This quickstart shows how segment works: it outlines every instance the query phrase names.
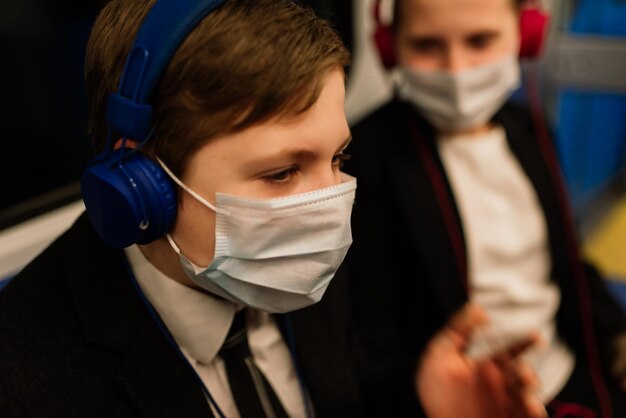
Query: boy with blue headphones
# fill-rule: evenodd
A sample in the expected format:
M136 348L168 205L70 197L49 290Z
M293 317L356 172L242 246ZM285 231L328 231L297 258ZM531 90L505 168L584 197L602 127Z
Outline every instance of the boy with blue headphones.
M86 73L90 104L90 131L101 154L90 164L81 181L87 214L19 274L0 296L0 412L1 416L74 417L345 417L365 415L353 371L348 296L341 276L331 282L351 244L350 218L357 181L339 170L351 135L344 114L344 71L350 57L336 33L311 11L289 0L112 0L96 20L88 46ZM462 343L483 319L479 311L465 310L434 341L422 372L434 377L451 374L435 366L462 359ZM511 373L519 379L501 384L499 395L514 387L518 396L532 386L532 379L504 357L493 362L498 378ZM517 396L507 405L532 409L527 399ZM471 394L462 378L451 394Z

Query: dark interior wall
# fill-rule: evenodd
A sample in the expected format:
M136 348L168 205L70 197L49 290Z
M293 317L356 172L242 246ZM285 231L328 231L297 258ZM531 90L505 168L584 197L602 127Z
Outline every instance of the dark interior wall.
M335 27L342 35L345 43L350 47L352 46L353 28L353 2L349 0L304 0L303 3L308 5L316 10L317 14L331 21Z
M86 118L85 93L83 81L83 64L86 44L93 21L106 0L1 0L0 5L0 54L2 61L0 68L0 128L4 134L0 155L0 229L65 203L70 195L77 197L77 187L66 187L76 183L91 155L90 141L85 132ZM330 20L337 29L343 33L347 44L351 44L352 24L352 2L345 0L309 0L304 2L315 9L320 15Z
M0 79L2 95L0 102L0 124L4 139L0 153L0 211L65 185L77 179L89 157L90 149L85 133L85 98L82 75L85 45L93 21L101 4L96 1L91 1L3 0L0 10L0 52L3 63L0 67Z

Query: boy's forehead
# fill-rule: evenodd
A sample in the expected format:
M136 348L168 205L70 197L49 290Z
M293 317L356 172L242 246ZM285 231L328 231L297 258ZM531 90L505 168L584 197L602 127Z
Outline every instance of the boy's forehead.
M408 21L414 21L419 20L421 24L425 24L441 22L454 16L463 16L468 23L478 18L482 20L487 17L492 16L499 16L503 12L509 12L513 10L512 4L512 0L402 0L400 3L399 16L400 20Z
M404 0L397 27L402 33L417 36L465 36L469 33L487 30L505 30L511 23L507 17L509 15L513 16L512 0Z
M344 103L345 93L343 73L337 70L333 70L327 76L321 92L316 102L306 111L294 117L275 118L233 134L210 140L204 148L216 154L230 154L240 161L251 161L257 159L269 159L277 156L298 155L302 156L324 153L330 148L336 149L343 147L347 143L350 136L350 132L344 110Z
M455 8L462 8L467 10L481 8L496 7L500 7L504 6L509 7L515 4L513 0L397 0L398 6L403 13L407 8L426 12L430 11L451 10Z

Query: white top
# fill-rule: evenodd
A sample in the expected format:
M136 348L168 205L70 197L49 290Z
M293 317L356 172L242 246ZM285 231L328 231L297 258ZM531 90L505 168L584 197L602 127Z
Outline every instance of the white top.
M551 264L545 220L534 189L519 163L508 147L505 131L499 126L484 134L471 136L450 136L439 138L439 149L459 210L468 251L468 275L470 286L470 299L486 310L491 320L491 326L475 338L470 349L471 354L479 356L527 335L534 330L539 331L546 345L527 352L525 358L537 373L541 383L541 397L544 402L552 400L564 386L573 370L575 362L574 355L557 336L555 318L561 296L558 287L550 280Z
M227 418L239 418L240 416L230 389L223 360L217 354L225 339L236 312L241 307L233 303L187 287L166 276L147 260L137 245L133 245L125 250L134 274L143 292L156 310L189 362L195 370L218 405ZM248 308L248 334L249 344L255 363L267 379L287 413L291 417L306 417L305 408L296 372L288 349L274 320L269 314ZM211 405L214 415L218 415Z

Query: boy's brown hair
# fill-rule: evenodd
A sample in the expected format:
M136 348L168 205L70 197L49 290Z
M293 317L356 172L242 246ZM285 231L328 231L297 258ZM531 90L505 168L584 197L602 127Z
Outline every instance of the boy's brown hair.
M151 101L154 107L155 132L142 150L148 155L161 157L177 175L181 176L190 156L209 140L218 136L239 131L271 119L298 115L311 107L318 98L329 69L349 65L349 54L338 35L327 22L315 16L312 10L289 0L227 0L223 5L203 19L175 53L156 88ZM108 96L117 89L126 58L141 23L156 0L112 0L98 16L88 43L85 72L89 104L89 130L97 150L102 150L107 137L106 111Z

